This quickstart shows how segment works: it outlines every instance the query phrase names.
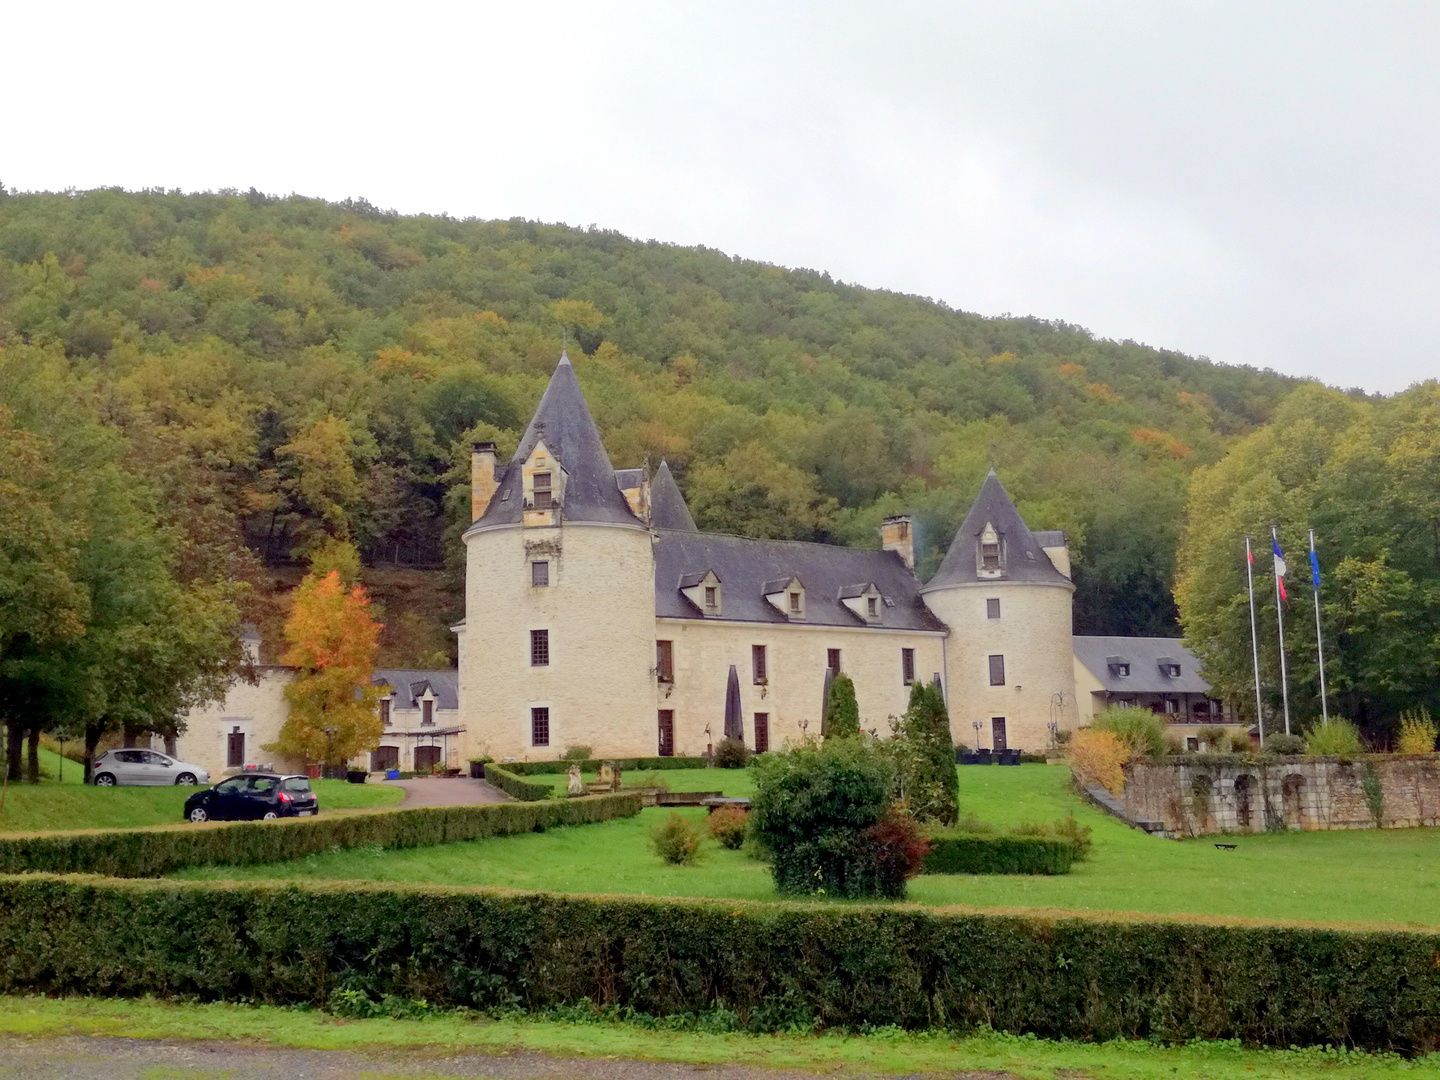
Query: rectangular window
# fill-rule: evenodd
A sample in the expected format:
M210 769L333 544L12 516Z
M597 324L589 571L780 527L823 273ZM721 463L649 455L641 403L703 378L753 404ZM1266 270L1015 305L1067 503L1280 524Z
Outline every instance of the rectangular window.
M550 509L553 505L551 485L552 474L547 472L534 474L533 480L534 500L534 508L539 509Z
M658 710L658 757L670 757L674 755L674 710Z
M1006 719L1002 717L992 717L992 748L997 751L1008 749L1006 729Z
M245 760L245 736L237 725L227 737L227 767L234 768L243 767Z
M982 543L981 548L983 570L1000 570L1000 547L998 543Z
M827 649L827 665L833 673L839 674L841 669L841 649Z
M913 648L902 648L902 678L904 685L908 686L913 684L915 680L915 660Z
M550 654L548 629L530 630L530 654L532 666L545 666L549 664Z
M1180 711L1178 699L1170 698L1164 699L1164 710L1166 714L1177 715Z
M756 753L762 753L768 751L769 746L768 713L754 713L754 749Z
M379 702L379 711L382 722L382 726L388 727L392 724L391 711L391 699L385 698Z
M536 561L531 563L531 581L532 587L548 587L550 583L548 561Z
M768 682L767 657L766 645L752 645L752 680L755 685L762 685Z
M422 700L422 726L434 726L433 700Z
M550 745L550 719L548 707L532 707L531 712L531 740L533 746L541 747Z
M673 642L669 640L656 640L656 666L657 680L666 683L673 682L674 677L673 664Z
M996 620L1001 617L1000 606L1000 600L997 598L990 598L986 600L987 606L987 619Z
M1199 748L1199 742L1198 737L1186 737L1186 748L1188 752L1198 752Z
M789 595L789 611L794 614L799 614L801 597L798 592L791 592Z
M988 659L989 669L989 681L991 686L1002 686L1006 684L1005 671L1005 663L1003 655L990 655Z
M712 609L716 606L717 591L715 587L708 585L705 589L705 607Z
M874 619L878 617L878 599L874 596L867 599L868 618Z

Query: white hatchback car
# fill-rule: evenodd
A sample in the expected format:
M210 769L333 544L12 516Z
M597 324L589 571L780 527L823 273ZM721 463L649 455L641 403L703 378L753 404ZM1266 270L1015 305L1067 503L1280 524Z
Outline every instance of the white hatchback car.
M210 774L202 767L175 759L165 754L150 750L134 749L109 750L95 759L92 769L93 783L97 786L131 785L140 786L183 785L210 784Z

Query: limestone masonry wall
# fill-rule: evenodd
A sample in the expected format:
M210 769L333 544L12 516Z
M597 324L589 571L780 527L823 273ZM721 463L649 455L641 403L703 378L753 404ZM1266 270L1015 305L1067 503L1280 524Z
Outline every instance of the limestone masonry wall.
M1350 758L1274 758L1261 761L1225 756L1192 758L1173 763L1139 763L1127 767L1123 802L1130 820L1161 821L1172 836L1189 836L1227 832L1256 832L1278 827L1311 830L1440 826L1440 754L1418 755L1360 755Z

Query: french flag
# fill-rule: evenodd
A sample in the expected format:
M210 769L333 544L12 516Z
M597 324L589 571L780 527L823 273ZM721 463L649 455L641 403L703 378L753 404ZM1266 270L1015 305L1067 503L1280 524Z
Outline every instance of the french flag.
M1272 538L1272 548L1274 560L1274 570L1281 598L1288 605L1288 596L1283 580L1288 569L1277 538Z

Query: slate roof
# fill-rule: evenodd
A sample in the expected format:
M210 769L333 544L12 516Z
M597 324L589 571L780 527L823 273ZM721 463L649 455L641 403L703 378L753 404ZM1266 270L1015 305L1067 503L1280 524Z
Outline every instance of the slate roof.
M472 528L521 523L522 517L522 466L542 438L565 472L561 516L563 521L623 524L644 527L629 508L587 405L568 355L562 353L554 374L510 462L506 465L495 493L484 513L472 524Z
M1202 676L1200 662L1180 639L1107 636L1077 636L1073 638L1074 655L1107 691L1118 693L1176 693L1209 694L1211 686ZM1161 674L1161 661L1180 664L1181 673L1178 678ZM1130 663L1130 676L1124 677L1112 673L1111 664L1117 661Z
M443 710L458 710L458 671L452 670L383 669L375 671L373 681L377 685L388 685L395 689L397 707L408 709L417 708L416 697L424 692L424 686L428 683L436 698L437 708Z
M662 460L651 482L650 500L652 528L693 532L699 531L666 461Z
M925 586L925 590L983 581L1030 582L1044 584L1071 585L1070 579L1056 569L1024 522L992 468L975 501L955 537L937 573ZM1001 538L1005 573L998 579L980 578L977 572L977 544L987 522L991 523Z
M895 552L846 548L820 544L743 538L734 536L662 529L654 545L656 613L661 618L703 618L679 591L681 579L712 569L724 584L722 619L782 625L791 621L764 598L766 584L798 577L805 589L806 625L853 627L868 625L840 601L841 590L858 582L872 582L894 605L882 604L879 627L944 632L946 626L923 605L916 580Z

